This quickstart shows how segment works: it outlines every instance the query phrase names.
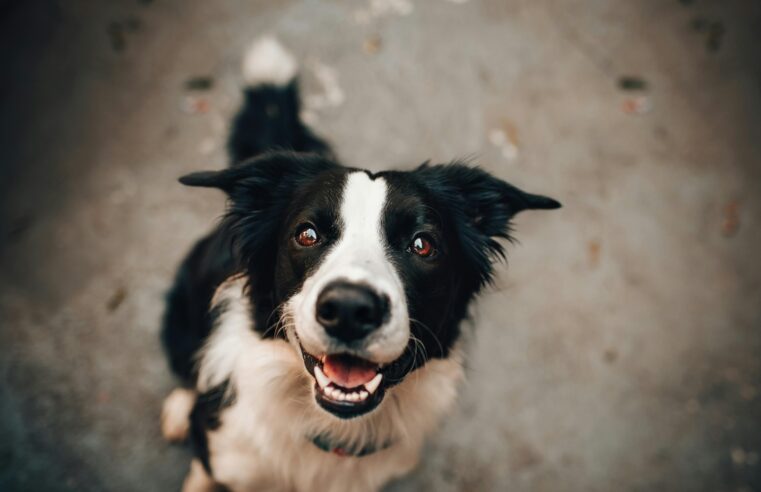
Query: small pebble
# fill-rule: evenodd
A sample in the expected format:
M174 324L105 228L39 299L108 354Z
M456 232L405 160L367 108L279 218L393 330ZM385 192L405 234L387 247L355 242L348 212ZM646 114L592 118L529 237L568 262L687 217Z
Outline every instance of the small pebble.
M615 362L617 360L618 356L618 352L614 349L607 349L604 353L604 358L605 362L610 364Z
M193 96L189 96L185 98L184 97L181 107L183 111L189 114L204 114L209 112L210 107L210 103L207 99Z
M185 81L184 86L186 90L199 91L204 91L208 90L212 88L214 84L214 79L210 76L196 76L190 78Z
M618 86L624 90L631 91L646 90L648 86L647 82L643 79L639 77L635 76L621 76L618 81Z
M723 212L723 219L721 228L722 234L726 237L731 237L737 234L740 226L740 203L736 200L730 200L725 206Z
M645 114L650 112L652 108L651 102L649 98L645 96L639 96L637 97L629 98L624 101L622 105L622 109L624 113L628 114L639 115Z
M116 290L112 295L107 302L106 307L109 312L114 312L123 302L127 296L127 291L125 287L121 286L116 289Z
M371 55L377 54L380 50L382 45L382 38L378 35L374 35L369 37L364 41L363 46L363 50L366 54Z
M589 241L587 246L589 263L592 268L597 267L599 263L601 248L601 244L599 240L594 239Z

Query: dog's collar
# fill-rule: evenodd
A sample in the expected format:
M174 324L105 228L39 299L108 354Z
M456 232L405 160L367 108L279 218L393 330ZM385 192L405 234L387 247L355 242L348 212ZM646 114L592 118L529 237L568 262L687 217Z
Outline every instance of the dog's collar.
M322 433L310 439L315 446L323 451L335 454L344 457L363 457L385 449L391 446L391 442L386 442L379 446L367 445L363 447L359 447L335 441Z

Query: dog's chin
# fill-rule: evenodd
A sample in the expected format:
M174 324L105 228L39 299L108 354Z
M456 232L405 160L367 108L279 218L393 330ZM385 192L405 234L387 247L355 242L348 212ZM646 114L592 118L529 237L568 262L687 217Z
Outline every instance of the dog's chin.
M408 360L407 350L393 363L381 365L347 354L328 354L314 355L308 352L301 346L301 352L306 370L314 380L314 392L316 403L327 412L341 419L351 419L365 415L377 408L383 402L387 389L401 382L412 367Z

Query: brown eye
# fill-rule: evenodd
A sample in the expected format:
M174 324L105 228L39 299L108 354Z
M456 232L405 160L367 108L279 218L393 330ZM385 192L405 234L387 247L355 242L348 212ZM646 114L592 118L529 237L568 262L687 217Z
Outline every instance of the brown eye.
M296 242L300 245L304 247L312 247L319 241L319 237L315 229L311 225L305 224L300 227L297 231L295 238Z
M422 235L417 235L413 240L410 246L410 250L417 255L423 257L429 257L433 256L437 252L431 239L426 236Z

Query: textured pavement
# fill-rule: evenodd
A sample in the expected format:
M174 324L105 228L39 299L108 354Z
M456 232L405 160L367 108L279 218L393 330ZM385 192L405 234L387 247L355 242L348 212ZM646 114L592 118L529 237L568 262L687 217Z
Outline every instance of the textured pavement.
M223 167L225 128L239 101L239 59L246 44L263 33L276 34L301 60L306 116L349 164L378 170L466 156L515 185L562 200L562 211L523 213L515 223L517 239L494 287L478 303L468 351L468 377L458 407L428 446L420 469L389 488L394 491L759 491L761 482L761 4L751 0L564 0L338 0L284 1L122 0L109 2L0 0L0 359L0 491L178 491L189 457L187 450L162 443L157 426L161 400L174 385L156 339L165 293L177 264L195 239L209 229L223 210L223 196L211 190L184 189L175 178L188 171ZM188 79L212 77L211 89L188 89Z

